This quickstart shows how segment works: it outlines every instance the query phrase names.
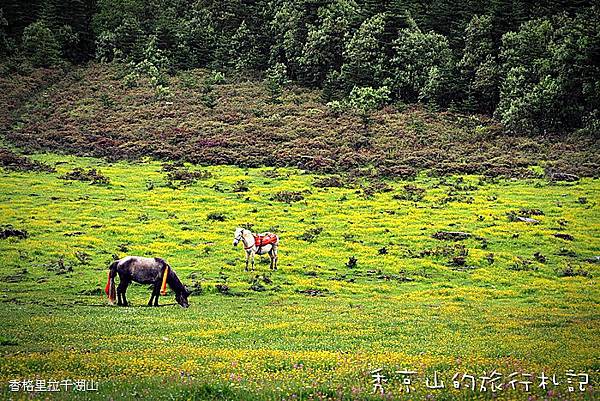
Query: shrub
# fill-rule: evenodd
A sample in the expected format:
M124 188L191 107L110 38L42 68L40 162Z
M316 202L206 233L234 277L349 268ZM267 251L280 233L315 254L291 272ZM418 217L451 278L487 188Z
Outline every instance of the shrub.
M110 179L102 174L99 170L94 169L86 170L82 168L76 168L69 172L66 173L59 178L66 180L73 180L85 182L88 182L93 185L106 185L110 184Z
M272 196L270 199L276 201L288 203L296 202L300 201L304 199L302 192L298 191L280 191Z
M556 272L559 277L573 277L577 276L586 277L592 277L589 271L580 268L576 270L569 263L567 266L562 269L557 269Z
M7 170L16 171L41 171L54 172L55 170L54 168L46 164L37 161L33 161L26 157L14 153L8 149L0 148L0 166Z
M220 212L212 212L207 215L207 220L212 221L217 221L222 222L226 220L227 218L228 217L224 214Z
M344 187L345 185L344 181L338 176L331 176L329 177L325 177L318 179L313 182L313 186L322 188L333 187Z
M27 26L23 32L22 41L22 50L34 67L48 67L57 65L61 63L61 55L59 42L49 27L42 21L38 21Z
M415 202L422 201L426 192L425 189L412 185L405 185L401 194L394 194L392 199L401 200L406 200Z
M309 242L312 242L316 241L317 237L322 233L323 229L322 227L315 227L306 231L298 237L298 239Z
M363 120L366 125L372 112L384 106L389 99L389 89L386 85L377 89L370 87L354 87L351 92L347 101L347 105L357 113Z
M205 84L210 85L217 85L224 84L226 81L224 73L223 73L219 71L211 71L211 72L205 79Z
M244 180L239 180L233 185L232 190L234 192L245 192L249 191L249 189L248 182Z

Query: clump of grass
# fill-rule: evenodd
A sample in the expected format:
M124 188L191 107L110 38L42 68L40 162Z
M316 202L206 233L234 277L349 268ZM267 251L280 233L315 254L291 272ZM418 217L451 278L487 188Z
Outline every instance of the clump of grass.
M423 201L426 191L426 190L418 187L414 185L404 185L402 193L392 195L393 199L400 200L406 200L416 202Z
M28 233L26 230L22 229L16 229L11 225L2 225L4 226L0 226L0 239L5 239L11 237L15 237L20 239L24 239L28 237Z
M233 185L232 190L234 192L248 192L249 190L249 186L247 181L245 180L239 180Z
M217 221L222 222L226 220L227 220L227 216L224 213L220 212L212 212L207 215L207 220L212 221Z
M80 251L76 251L74 254L80 264L84 265L88 265L89 264L91 260L91 256L88 253Z
M387 183L380 181L374 181L362 187L361 192L363 197L367 199L373 197L376 193L389 192L393 189Z
M558 277L574 277L578 276L585 277L592 277L591 273L587 270L583 269L580 267L577 269L573 268L571 264L566 264L568 265L561 269L560 268L556 270L556 273Z
M55 170L54 168L46 164L37 161L33 161L26 157L18 155L7 149L0 148L0 166L7 170L14 171L39 171L54 172Z
M25 268L21 268L23 269L20 269L14 273L10 274L0 277L0 281L6 283L13 283L20 282L26 280L29 273L27 269Z
M356 268L358 264L358 259L354 256L350 256L352 257L349 257L348 261L345 265L346 267L351 269Z
M328 188L332 187L338 188L345 187L346 183L344 182L340 176L328 176L330 177L325 177L317 179L313 182L313 186L321 188Z
M272 195L270 199L274 201L277 201L286 203L290 203L302 201L304 199L304 195L299 191L284 191L286 190L275 193L277 194Z
M216 284L215 287L218 292L222 294L227 295L231 294L231 292L229 286L226 284Z
M62 256L55 260L50 262L46 264L46 270L53 272L58 275L60 275L73 272L73 268L71 264L65 263L64 257Z
M536 271L538 270L538 266L534 265L532 261L522 258L518 257L516 261L510 266L508 268L509 270L518 271Z
M526 217L537 216L543 216L544 212L543 211L539 209L529 208L520 208L519 211L519 215Z
M110 184L110 179L106 176L101 173L101 171L94 169L86 170L82 168L77 167L71 171L66 173L59 178L66 180L73 180L85 182L88 182L92 185L106 185Z
M188 186L193 184L197 181L212 178L212 173L207 170L191 171L184 167L182 163L180 164L169 164L163 165L163 171L166 171L167 173L168 186L176 187L175 183L178 182L184 186Z
M281 175L277 168L272 168L274 169L269 169L262 172L262 175L266 178L277 178L281 177Z
M308 242L315 242L318 236L322 233L323 229L322 227L315 227L306 231L297 238L299 239Z
M577 253L571 249L566 248L562 248L558 251L557 255L561 256L572 257L572 258L577 257Z

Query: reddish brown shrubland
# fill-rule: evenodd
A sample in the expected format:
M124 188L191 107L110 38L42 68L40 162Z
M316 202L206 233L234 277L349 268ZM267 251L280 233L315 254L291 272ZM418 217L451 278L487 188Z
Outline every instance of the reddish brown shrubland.
M37 98L36 103L44 102L48 107L27 107L21 117L24 123L7 133L9 140L26 149L61 151L82 155L97 156L111 160L132 159L148 156L163 160L181 160L201 164L235 164L241 166L294 166L313 171L327 173L351 171L387 177L409 177L426 168L434 174L473 173L495 176L526 177L535 175L527 166L540 165L583 176L600 176L599 144L597 139L555 136L517 137L507 135L493 120L484 117L430 112L416 105L398 113L391 106L375 113L367 132L358 117L350 115L335 116L319 101L319 92L300 88L286 90L279 105L271 103L263 83L246 82L215 85L216 106L209 108L204 103L201 85L207 71L198 70L185 73L185 83L180 76L171 78L171 98L158 100L153 89L145 83L129 89L119 78L117 66L96 64L81 71L81 80L68 76L49 90L47 96Z

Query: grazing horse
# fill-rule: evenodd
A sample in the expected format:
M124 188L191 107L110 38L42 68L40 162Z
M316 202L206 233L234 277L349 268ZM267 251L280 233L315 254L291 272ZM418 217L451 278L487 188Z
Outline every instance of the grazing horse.
M150 258L134 256L128 256L112 263L109 268L108 281L105 290L111 303L114 303L115 297L115 285L114 278L118 274L120 279L120 283L116 289L116 295L119 306L129 306L126 297L126 292L129 284L133 281L143 284L153 284L153 291L147 306L158 306L159 295L166 295L166 284L175 292L175 298L178 304L186 309L189 306L188 297L190 293L167 262L160 258Z
M277 271L278 253L278 248L279 240L278 236L272 233L268 233L254 234L249 230L241 228L236 228L234 235L233 247L237 245L242 240L246 254L246 261L245 270L248 271L249 260L251 260L251 266L254 271L254 258L256 254L261 255L269 253L270 261L270 268Z

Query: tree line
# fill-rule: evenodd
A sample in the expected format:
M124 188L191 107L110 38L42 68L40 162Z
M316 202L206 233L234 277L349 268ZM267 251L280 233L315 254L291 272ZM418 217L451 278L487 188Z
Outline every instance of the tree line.
M591 2L576 0L547 0L536 2L521 0L385 0L381 1L327 0L37 0L26 2L10 0L0 7L0 55L18 65L24 63L36 67L49 67L66 62L81 63L92 59L131 64L134 71L147 73L161 86L167 77L181 70L204 67L242 76L264 77L275 91L291 82L322 89L323 100L335 108L342 109L358 99L364 100L359 104L379 107L390 102L423 103L434 108L492 115L502 122L507 131L521 134L566 133L581 129L593 135L600 127L600 8Z

